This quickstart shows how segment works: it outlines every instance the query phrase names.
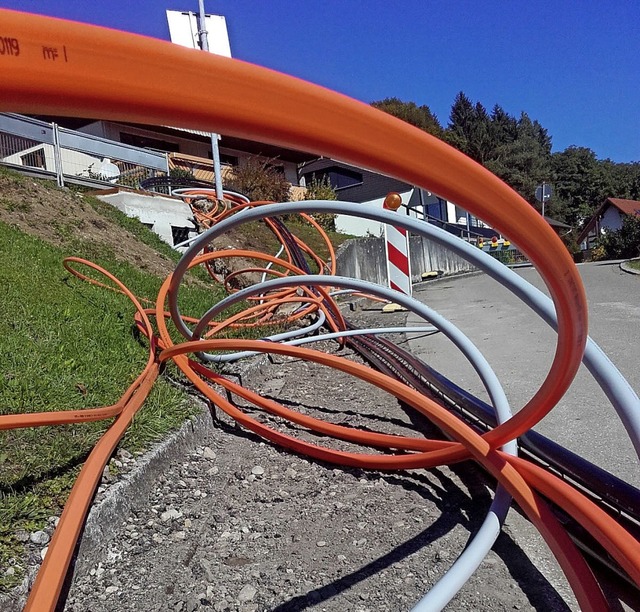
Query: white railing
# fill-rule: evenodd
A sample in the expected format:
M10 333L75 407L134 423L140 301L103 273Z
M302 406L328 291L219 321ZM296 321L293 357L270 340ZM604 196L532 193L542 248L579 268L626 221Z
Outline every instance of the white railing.
M120 143L61 127L54 123L50 123L17 114L0 113L0 163L20 169L28 169L39 174L55 177L59 186L64 186L65 180L75 182L121 185L137 188L139 181L154 176L167 174L169 170L167 154Z

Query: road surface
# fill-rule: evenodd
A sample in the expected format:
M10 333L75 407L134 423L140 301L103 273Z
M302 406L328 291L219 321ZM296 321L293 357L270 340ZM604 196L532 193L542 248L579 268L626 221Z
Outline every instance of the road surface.
M532 397L547 374L555 349L555 333L522 302L485 274L458 277L420 285L413 290L415 296L460 327L484 354L502 382L513 411L517 411ZM637 458L624 429L610 403L583 365L572 386L560 403L535 429L541 433L636 486L640 486L640 472ZM587 292L589 307L589 332L637 392L640 388L640 277L623 272L617 263L600 262L580 265L579 269ZM424 337L415 337L409 341L412 352L465 389L487 400L480 380L455 347L441 334ZM533 268L522 268L517 273L539 288L545 289L541 278ZM409 315L409 324L418 324L418 316Z

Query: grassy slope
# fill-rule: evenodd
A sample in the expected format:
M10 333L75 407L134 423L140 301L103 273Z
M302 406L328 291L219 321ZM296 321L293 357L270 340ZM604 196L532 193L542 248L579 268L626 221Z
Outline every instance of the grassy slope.
M110 404L116 401L146 363L146 347L132 334L133 305L122 295L78 281L60 265L64 256L73 255L92 260L112 272L137 295L154 299L163 279L122 260L107 241L82 239L82 226L103 224L95 219L82 219L83 204L78 210L76 196L47 182L36 182L0 168L0 210L21 216L21 228L42 205L55 212L45 220L55 244L50 244L0 220L0 285L2 289L0 327L0 414L50 410L78 409ZM88 423L84 424L0 432L0 591L15 585L22 577L22 546L14 536L20 530L33 531L42 527L49 516L59 513L84 459L109 423ZM194 411L181 393L161 378L121 444L131 452L139 451L183 422ZM151 247L162 257L176 262L180 255L143 225L110 206L85 194L81 198L105 223L105 233L115 226L126 229L135 239ZM219 289L205 286L207 275L195 273L198 282L189 284L181 293L181 306L186 314L203 312L220 297ZM233 240L246 248L275 253L280 244L264 224L253 223L238 229ZM287 226L325 258L328 252L317 232L307 224L287 221ZM335 246L350 236L331 234ZM6 567L15 567L14 575L5 575ZM265 333L272 330L254 330L250 335Z
M139 296L155 297L162 279L117 259L107 246L70 237L65 247L51 245L0 222L0 284L2 288L0 328L0 413L84 408L110 404L116 401L145 365L148 350L132 333L133 308L125 296L78 281L61 266L62 258L71 254L91 259L111 271ZM83 460L109 423L89 423L79 425L0 432L0 589L10 587L22 577L21 547L14 534L21 529L32 531L43 526L47 518L59 512ZM183 394L163 380L159 380L146 404L137 417L121 445L131 451L140 450L182 423L195 409L185 401ZM175 260L179 256L141 224L96 200L89 200L92 206L107 218L123 224L136 236ZM185 312L202 312L216 300L216 293L199 283L180 293ZM19 202L4 197L1 206L20 208ZM10 565L16 568L15 574L7 577L4 570Z

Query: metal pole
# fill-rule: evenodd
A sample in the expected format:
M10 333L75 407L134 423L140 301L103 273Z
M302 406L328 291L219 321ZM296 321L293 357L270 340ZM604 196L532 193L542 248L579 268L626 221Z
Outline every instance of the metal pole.
M206 15L204 5L204 0L199 0L199 4L198 33L202 50L209 52L208 37L206 27Z
M427 210L427 206L424 200L423 188L418 188L420 205L422 206L423 220L426 222L428 222Z
M63 163L59 137L58 125L56 123L52 123L52 131L54 151L54 162L56 170L56 176L58 187L64 187Z
M545 183L543 180L542 187L541 199L542 201L542 215L544 219L545 213Z
M217 200L223 199L223 193L220 158L218 145L219 135L216 133L211 133L211 139L213 166L214 180ZM204 5L204 0L199 0L199 9L198 32L201 48L205 53L209 51L208 37L206 27L206 17Z

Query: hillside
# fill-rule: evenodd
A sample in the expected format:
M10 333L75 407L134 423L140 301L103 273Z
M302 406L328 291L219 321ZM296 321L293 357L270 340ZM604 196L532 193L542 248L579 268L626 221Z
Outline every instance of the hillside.
M161 284L179 259L179 254L137 220L129 218L111 206L82 191L57 188L53 182L35 180L0 168L0 282L3 288L2 310L5 315L0 321L0 414L93 408L113 404L142 369L147 357L146 343L132 332L134 308L124 296L77 280L62 267L63 258L72 255L93 261L114 274L139 297L154 300ZM28 558L23 539L37 531L60 512L83 461L111 421L100 421L78 425L16 429L0 433L0 594L22 581L25 569L40 561ZM183 392L163 378L157 384L120 445L121 451L135 455L185 421L196 409L187 400ZM276 253L279 242L263 223L251 223L219 238L217 248L244 248ZM186 314L201 314L220 298L222 289L204 275L197 275L181 293L181 306ZM289 219L296 234L324 258L328 255L327 247L312 226ZM331 235L336 245L350 236ZM177 376L171 365L166 371Z
M2 287L0 329L0 414L93 408L115 403L144 366L148 355L147 343L132 332L134 308L125 296L78 281L61 266L65 256L74 255L93 260L117 276L139 296L154 299L164 278L173 268L179 255L139 222L88 196L0 170L0 283ZM81 424L0 431L0 594L20 582L27 567L33 565L24 548L24 536L42 529L50 517L59 514L82 462L109 424L112 420ZM196 410L181 391L164 379L159 380L122 442L120 448L133 455L184 422ZM203 312L221 293L201 280L188 286L182 294L186 311Z
M117 260L135 263L142 269L159 276L165 276L171 272L178 255L153 233L137 221L129 219L114 208L78 191L56 188L53 183L33 180L0 168L0 222L11 225L24 232L57 247L81 247L81 243L91 243L97 250L108 249Z

